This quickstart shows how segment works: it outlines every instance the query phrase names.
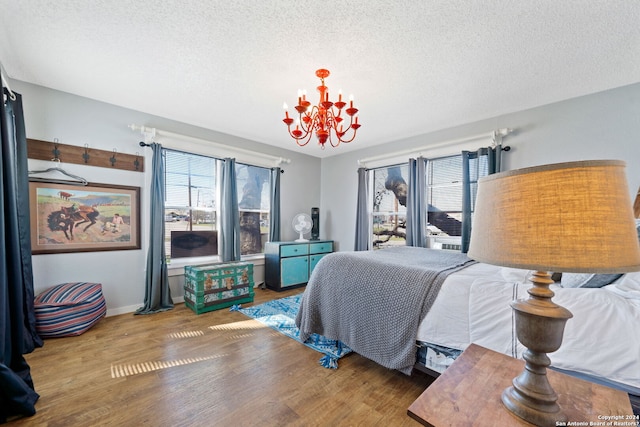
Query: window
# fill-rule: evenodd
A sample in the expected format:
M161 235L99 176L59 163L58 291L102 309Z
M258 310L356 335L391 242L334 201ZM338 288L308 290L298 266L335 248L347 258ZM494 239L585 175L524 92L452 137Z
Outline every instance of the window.
M210 256L217 255L217 211L218 181L217 176L218 164L216 159L203 156L168 150L164 150L165 156L165 248L167 256L171 258L176 258L196 256Z
M427 190L428 216L427 235L440 236L461 236L462 210L462 155L458 155L428 161L427 176Z
M219 177L222 161L214 158L165 149L165 249L168 257L175 258L201 256L214 256L218 254L218 230L220 182ZM264 241L268 235L269 227L270 197L270 169L236 163L236 173L240 222L241 255L263 253Z
M264 244L268 237L269 231L270 197L270 169L236 163L236 180L238 195L238 202L240 221L240 229L241 251L242 255L262 253L264 249Z
M373 208L372 212L373 220L373 249L396 245L404 245L406 241L406 204L408 176L408 168L406 164L374 169L373 174Z
M427 166L427 192L428 214L427 234L433 242L438 241L438 247L459 249L462 226L462 155L453 156L429 160ZM406 241L406 201L408 189L408 165L404 164L373 169L373 245L374 249L395 245L404 245ZM477 183L471 187L475 194Z

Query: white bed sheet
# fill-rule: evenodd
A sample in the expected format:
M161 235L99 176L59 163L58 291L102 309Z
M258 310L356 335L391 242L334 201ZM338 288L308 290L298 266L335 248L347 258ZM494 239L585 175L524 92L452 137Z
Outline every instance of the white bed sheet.
M465 349L470 343L469 323L467 316L461 317L461 313L469 313L469 298L470 284L480 277L497 277L500 273L500 267L487 264L477 263L449 275L443 284L439 293L434 303L420 325L417 334L417 339L435 344L458 349Z
M556 295L552 300L571 311L574 318L567 320L561 349L549 355L554 367L610 380L640 391L640 273L628 273L613 284L599 289L563 288L551 285ZM417 339L451 348L464 349L472 342L502 353L521 358L524 348L516 339L510 302L515 298L527 298L526 290L531 286L528 281L531 271L505 268L483 264L476 264L448 277L432 308L419 327Z

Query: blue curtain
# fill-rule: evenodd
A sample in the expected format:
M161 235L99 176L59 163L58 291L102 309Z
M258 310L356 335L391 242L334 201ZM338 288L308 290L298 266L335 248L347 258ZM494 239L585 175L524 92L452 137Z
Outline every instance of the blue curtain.
M33 302L34 298L30 230L28 172L26 136L21 95L7 90L3 88L3 102L0 102L0 133L1 139L0 162L0 226L2 230L0 234L0 422L5 422L8 417L17 415L30 416L36 413L35 404L39 397L34 388L29 366L23 355L32 351L43 344L36 331L36 322Z
M427 159L420 157L417 159L409 159L409 166L408 188L407 203L406 234L406 246L427 247L426 233L427 219L427 178L426 173L427 163Z
M499 144L493 147L482 148L475 152L466 151L462 151L462 212L461 253L467 253L469 248L472 224L472 214L475 204L475 197L477 193L477 183L478 179L484 176L499 172L501 167L501 160L502 146Z
M236 178L235 159L225 158L223 164L221 182L221 194L220 213L221 211L220 226L221 258L222 262L237 261L241 260L240 235L240 227Z
M281 219L280 214L280 182L281 168L277 167L271 169L270 190L270 216L269 239L270 242L280 241L281 237L280 226Z
M370 224L368 211L369 203L370 203L368 193L369 171L364 168L358 168L358 186L357 195L356 218L356 227L354 251L365 251L369 249L370 231Z
M165 167L162 146L156 143L149 144L153 150L150 198L150 210L149 245L147 259L144 306L138 309L135 314L149 314L172 309L174 305L172 301L169 284L165 244L164 202L165 182Z

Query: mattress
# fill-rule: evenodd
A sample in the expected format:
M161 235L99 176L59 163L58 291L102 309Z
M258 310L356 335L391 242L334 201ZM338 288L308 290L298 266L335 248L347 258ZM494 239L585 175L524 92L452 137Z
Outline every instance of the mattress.
M558 351L549 354L552 368L620 389L640 396L640 327L640 273L629 273L610 285L595 289L565 288L555 285L550 286L556 295L553 301L572 311L573 317L566 324L562 346ZM464 350L471 342L520 359L525 349L517 340L510 302L515 299L528 297L526 291L531 285L528 280L531 271L480 264L475 264L449 276L445 282L430 311L420 324L416 340L447 349Z

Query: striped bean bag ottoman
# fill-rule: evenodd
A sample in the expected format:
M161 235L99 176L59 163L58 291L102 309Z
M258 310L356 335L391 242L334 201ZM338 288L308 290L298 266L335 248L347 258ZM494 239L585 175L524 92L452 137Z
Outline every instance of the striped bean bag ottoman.
M102 285L98 283L77 282L57 285L36 296L34 304L36 319L36 328L39 335L44 338L51 337L76 336L85 332L106 315L106 304L102 292Z

